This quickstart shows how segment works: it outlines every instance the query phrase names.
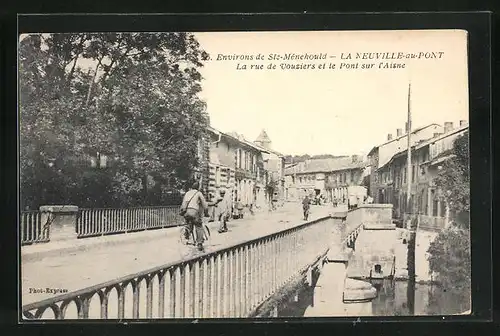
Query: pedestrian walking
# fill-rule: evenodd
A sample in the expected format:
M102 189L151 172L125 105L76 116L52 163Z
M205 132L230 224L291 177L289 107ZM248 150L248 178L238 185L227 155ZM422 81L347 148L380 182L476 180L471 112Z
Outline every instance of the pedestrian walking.
M303 200L302 202L303 210L303 214L304 220L307 220L308 218L310 207L310 203L311 201L307 195L306 195Z
M209 222L214 222L216 217L216 198L214 194L213 193L209 193L208 197L209 213Z
M279 193L275 192L272 197L272 203L271 201L273 211L277 209L278 199L278 194Z
M217 208L218 218L220 225L218 231L220 233L228 232L227 223L231 215L232 209L231 192L227 191L224 187L219 190L219 195L217 203Z
M237 202L236 205L238 219L242 219L244 216L243 212L244 208L244 206L240 198Z
M254 202L253 202L251 203L250 203L249 207L249 211L252 216L253 216L255 215L254 210Z
M199 250L203 250L204 235L203 224L203 217L208 210L208 204L203 195L199 190L199 182L194 182L189 190L184 195L180 210L180 214L185 218L187 229L185 233L186 237L188 240L194 229L196 233L195 237L196 241L195 242Z

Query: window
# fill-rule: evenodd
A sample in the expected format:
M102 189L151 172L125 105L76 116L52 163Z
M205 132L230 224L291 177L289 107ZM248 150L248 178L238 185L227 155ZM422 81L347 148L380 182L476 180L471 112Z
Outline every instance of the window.
M438 201L439 200L435 199L433 201L433 213L432 211L433 214L431 215L436 216L438 215Z
M401 182L405 183L407 181L407 177L406 174L407 176L407 171L406 166L403 170L403 179L402 179L403 181Z
M198 156L200 159L203 158L203 142L201 138L200 140L199 138L197 147L198 151Z
M217 167L215 169L215 182L216 186L219 186L220 184L220 169L221 168Z

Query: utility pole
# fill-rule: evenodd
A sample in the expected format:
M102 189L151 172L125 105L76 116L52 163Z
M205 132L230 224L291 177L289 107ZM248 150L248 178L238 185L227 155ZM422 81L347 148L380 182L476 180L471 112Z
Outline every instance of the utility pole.
M408 125L407 138L407 186L406 209L408 216L406 226L410 233L408 244L407 266L408 272L408 284L407 295L409 314L414 316L415 288L415 253L416 233L416 229L413 224L412 216L411 191L412 175L413 173L411 159L411 135L412 129L411 120L411 83L409 83L408 92L408 109L407 121Z
M408 95L407 120L407 174L407 195L406 200L407 205L406 207L407 213L409 213L411 197L411 191L412 173L413 173L412 169L411 158L411 131L412 133L411 126L411 83L409 83L408 91ZM407 228L411 230L411 219L409 215L408 217Z

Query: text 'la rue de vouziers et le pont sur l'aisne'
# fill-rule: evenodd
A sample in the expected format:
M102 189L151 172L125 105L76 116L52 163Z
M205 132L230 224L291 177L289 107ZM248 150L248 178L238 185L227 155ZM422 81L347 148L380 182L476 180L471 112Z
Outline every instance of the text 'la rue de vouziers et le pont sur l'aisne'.
M258 53L252 54L218 54L212 60L219 62L223 61L228 62L235 62L235 70L347 70L388 69L405 69L409 60L439 60L444 58L444 51L419 51L417 52L348 52L336 54L320 53L287 53L279 54L275 53L267 54Z

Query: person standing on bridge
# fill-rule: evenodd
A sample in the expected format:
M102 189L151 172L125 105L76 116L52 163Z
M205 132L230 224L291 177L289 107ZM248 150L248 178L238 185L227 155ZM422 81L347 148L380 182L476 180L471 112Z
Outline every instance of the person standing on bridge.
M232 195L231 191L227 191L224 187L219 190L219 197L217 201L217 207L218 219L220 223L220 226L218 230L219 233L223 233L228 231L227 222L232 212Z
M194 228L196 231L195 237L197 246L199 250L203 250L204 233L203 226L203 217L208 210L208 204L203 195L199 190L199 182L195 181L192 185L189 191L184 196L181 207L181 213L186 221L187 228L186 235L187 240Z
M304 220L307 220L308 218L310 208L310 204L311 200L309 198L307 194L302 201L303 209Z

